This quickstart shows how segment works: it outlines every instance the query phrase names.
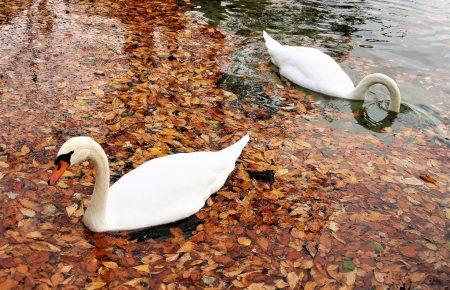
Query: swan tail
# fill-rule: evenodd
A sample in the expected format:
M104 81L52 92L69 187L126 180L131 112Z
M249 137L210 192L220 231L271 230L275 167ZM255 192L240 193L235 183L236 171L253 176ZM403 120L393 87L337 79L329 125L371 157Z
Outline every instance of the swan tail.
M263 30L263 35L267 49L270 49L268 50L275 48L282 47L282 45L271 37L271 36L264 31Z
M249 141L249 135L247 135L243 137L238 141L232 145L228 147L221 150L220 152L226 155L230 158L232 158L235 162L240 155L243 149Z

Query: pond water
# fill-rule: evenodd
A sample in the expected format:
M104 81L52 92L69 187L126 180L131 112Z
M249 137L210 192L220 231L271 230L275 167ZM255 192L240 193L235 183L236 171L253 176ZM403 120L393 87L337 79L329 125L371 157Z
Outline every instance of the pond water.
M231 31L244 38L241 48L234 54L235 62L224 80L228 88L238 94L246 94L250 96L261 96L261 87L247 82L262 83L281 81L275 67L268 74L258 71L258 65L270 62L261 37L264 29L281 43L316 47L333 56L350 76L355 84L368 73L381 72L395 78L401 90L404 104L401 113L393 118L383 109L386 104L379 100L388 98L388 93L382 86L376 86L371 89L372 98L364 104L314 95L318 105L326 109L341 112L362 111L361 118L353 121L352 129L363 131L367 129L377 132L381 129L391 125L394 130L404 126L437 128L441 135L446 135L446 128L444 124L448 124L448 101L450 74L450 25L448 13L450 6L449 1L413 1L395 0L381 1L377 0L361 1L309 1L232 0L222 1L193 0L195 11L200 11L207 21L220 27ZM249 76L245 81L248 85L242 84L244 75ZM269 97L266 102L274 102Z

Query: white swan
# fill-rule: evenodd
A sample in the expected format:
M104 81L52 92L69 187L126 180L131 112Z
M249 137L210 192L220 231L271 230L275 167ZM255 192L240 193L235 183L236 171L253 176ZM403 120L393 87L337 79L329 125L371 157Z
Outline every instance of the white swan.
M273 63L278 66L280 70L280 74L296 84L308 89L331 96L354 100L364 100L369 87L375 84L383 84L388 89L391 99L389 109L390 111L399 112L401 97L399 89L394 80L383 74L377 73L371 74L363 78L355 88L354 84L349 77L335 61L331 57L317 49L313 48L297 46L288 46L282 45L272 38L264 31L263 36L265 40L265 44L271 57Z
M235 167L235 163L249 139L248 134L238 142L220 151L208 152L180 153L150 160L126 174L110 187L110 177L108 159L102 147L90 137L74 137L65 142L60 149L55 160L56 169L51 175L48 183L53 186L68 167L82 162L88 159L93 160L95 173L95 184L92 197L83 218L84 223L92 232L98 232L140 229L172 222L185 218L199 211L211 194L219 190Z

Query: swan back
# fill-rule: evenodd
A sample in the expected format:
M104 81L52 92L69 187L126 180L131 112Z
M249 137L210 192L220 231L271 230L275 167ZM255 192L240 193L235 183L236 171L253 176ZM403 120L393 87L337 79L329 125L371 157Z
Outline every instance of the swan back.
M137 168L126 174L110 187L108 193L108 212L110 223L110 230L127 230L159 225L185 218L195 213L203 207L210 195L220 189L234 168L236 160L249 140L247 135L238 142L220 151L212 152L199 152L174 154L148 161Z
M331 57L317 49L313 48L298 46L287 46L279 44L264 32L266 46L274 64L278 66L280 70L280 74L296 84L308 89L313 90L328 95L344 98L348 98L354 88L354 84L348 76L336 62Z

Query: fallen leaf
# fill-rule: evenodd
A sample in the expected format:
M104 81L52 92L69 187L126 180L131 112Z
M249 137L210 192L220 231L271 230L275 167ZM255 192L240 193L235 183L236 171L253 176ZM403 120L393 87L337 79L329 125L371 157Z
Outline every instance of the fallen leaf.
M25 145L21 148L20 152L21 150L22 155L25 155L29 153L30 151L29 147Z
M36 212L30 209L24 208L20 208L21 213L26 216L32 218L30 217L34 217L36 214Z
M343 260L342 263L344 268L344 272L348 272L353 271L356 267L351 260Z
M287 280L291 289L295 289L296 286L299 280L299 278L297 274L293 272L290 272L287 276Z
M105 286L106 284L105 282L101 282L95 281L90 283L84 288L87 290L94 290L99 289Z
M308 143L304 141L298 141L298 144L306 148L312 148L311 144Z
M66 207L66 210L67 214L69 217L77 210L78 206L77 204L73 204L70 206Z
M179 253L188 252L192 251L195 247L195 244L192 242L188 241L186 242L182 245L178 251Z
M26 234L26 237L29 238L41 238L43 237L41 233L37 231L32 231L34 232L30 232Z
M246 246L250 246L252 242L251 241L251 240L245 237L239 237L238 240L239 244Z
M101 263L106 267L111 269L115 269L118 268L118 264L115 262L109 261L105 261Z
M145 264L144 264L142 265L141 265L133 267L135 269L141 272L149 273L150 272L149 265Z
M0 167L3 168L8 168L9 166L9 164L5 162L1 161L0 162Z

